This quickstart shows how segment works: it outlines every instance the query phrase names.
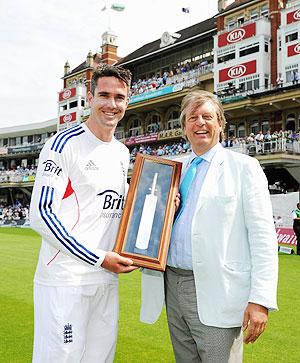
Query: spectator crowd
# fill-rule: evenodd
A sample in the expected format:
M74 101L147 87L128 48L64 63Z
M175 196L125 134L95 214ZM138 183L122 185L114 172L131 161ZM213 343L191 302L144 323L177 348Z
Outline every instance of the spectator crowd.
M167 86L178 83L181 80L185 80L185 76L192 75L193 71L200 70L205 70L205 69L209 63L205 60L200 62L187 62L184 64L180 64L174 65L170 71L165 71L161 74L155 74L151 77L147 79L139 79L133 82L131 87L130 94L131 96L153 91L161 88ZM184 77L178 77L182 75Z
M132 150L130 154L130 161L134 163L136 156L137 153L141 153L145 155L161 156L165 157L166 156L173 156L189 152L191 152L191 147L189 142L183 139L182 139L178 142L177 142L170 144L158 145L160 146L156 147L150 145L146 145L142 144L134 147Z
M268 130L267 132L263 133L263 131L259 131L256 135L254 133L250 133L250 135L246 137L238 137L232 136L225 139L222 143L224 147L232 147L244 145L252 146L256 146L258 152L262 151L266 152L274 150L274 145L277 146L277 143L284 142L292 145L295 142L300 144L300 134L292 131L287 131L279 130L281 131L276 131L272 133Z
M279 149L275 150L274 145L280 145L284 143L286 146L298 144L299 148L295 150L300 153L300 133L280 130L272 133L268 131L264 133L260 130L256 135L251 132L249 136L243 137L239 137L231 136L222 141L223 147L227 147L240 152L251 153L251 148L255 148L253 153L280 151L292 151L295 149ZM149 155L165 157L170 157L192 152L190 142L182 138L177 142L166 143L162 145L146 144L135 145L130 153L130 158L131 164L134 163L137 153L141 153L145 155ZM14 205L8 205L0 201L0 225L21 225L29 221L29 205L23 205L18 199ZM31 165L27 167L21 166L14 167L9 170L0 167L0 182L16 182L34 180L35 175L37 170L36 166ZM281 182L277 182L273 185L269 185L269 190L271 194L278 193L286 193L286 188Z
M6 169L3 167L0 168L0 183L9 182L13 182L28 181L28 177L30 179L29 177L35 177L37 169L37 167L33 165L32 165L28 167L21 166L17 166L10 169Z
M0 203L0 225L21 225L29 221L29 205L24 205L19 201L18 200L12 205L8 205L4 203Z
M296 147L295 151L300 151L300 132L296 133L291 131L281 131L276 131L271 134L270 131L265 132L259 131L256 135L251 132L249 136L243 137L238 137L232 136L225 139L222 142L223 147L238 148L243 149L243 152L247 153L251 152L256 153L264 152L264 153L276 151L294 151L285 144L285 148L282 147L282 142L284 142L291 146L292 146L294 142L297 143L298 149ZM130 157L130 161L134 163L137 152L147 155L162 156L162 157L169 156L174 156L189 152L191 152L191 147L189 142L183 139L178 142L173 142L173 143L156 146L143 144L137 145L131 150ZM252 151L251 148L255 148Z
M232 136L228 137L222 141L223 147L238 148L236 147L245 146L250 147L255 146L257 152L264 151L264 152L273 151L273 146L275 142L282 141L292 144L296 141L299 146L300 151L300 132L287 131L279 130L281 131L276 131L271 134L270 131L265 132L259 131L256 135L251 132L249 136L243 137L238 137ZM130 161L134 163L137 152L147 155L160 156L164 157L167 156L174 156L186 153L191 152L191 147L189 142L181 138L179 142L165 143L167 144L156 146L158 145L145 144L135 145L130 154ZM32 165L28 167L20 166L15 167L8 170L0 167L0 182L17 181L28 181L28 177L34 177L38 168Z

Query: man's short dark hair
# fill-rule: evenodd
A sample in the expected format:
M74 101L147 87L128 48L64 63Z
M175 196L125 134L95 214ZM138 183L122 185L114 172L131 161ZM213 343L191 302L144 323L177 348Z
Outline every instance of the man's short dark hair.
M101 64L94 70L91 81L91 91L94 96L95 88L96 88L98 79L102 77L115 77L124 82L125 82L128 87L129 91L130 87L132 76L131 72L127 69L124 69L124 68L120 66L115 66L106 64L102 63L104 64Z

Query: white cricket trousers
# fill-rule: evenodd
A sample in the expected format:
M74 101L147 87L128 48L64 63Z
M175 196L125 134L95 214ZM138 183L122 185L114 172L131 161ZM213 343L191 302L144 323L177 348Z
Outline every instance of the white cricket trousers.
M108 284L104 283L96 286L92 285L80 286L76 287L70 286L57 287L34 284L34 332L33 363L108 363L113 362L116 347L118 324L118 283Z

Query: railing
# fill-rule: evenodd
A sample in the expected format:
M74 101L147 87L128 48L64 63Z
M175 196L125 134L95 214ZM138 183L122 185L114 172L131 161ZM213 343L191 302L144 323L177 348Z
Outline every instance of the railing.
M244 141L238 141L237 143L227 147L230 150L253 156L258 155L274 153L283 153L296 154L300 154L300 140L292 140L283 138L282 139L260 142L250 142L248 143Z
M287 2L286 7L284 8L288 9L295 8L295 7L299 7L299 1L297 0L293 0L295 1L291 1Z
M278 83L280 84L273 86L275 85L270 84L266 87L267 86L261 86L261 87L250 90L244 90L237 88L234 86L225 88L222 90L217 91L217 95L220 100L224 103L228 103L236 101L247 97L252 95L269 91L273 91L276 90L278 91L283 89L287 87L291 87L291 89L296 88L300 86L300 83L291 80L284 83Z
M0 183L20 183L33 182L35 179L35 174L29 175L23 175L15 173L3 172L1 173L0 174Z
M229 150L252 156L266 155L270 154L281 153L293 154L300 155L300 140L296 139L281 138L273 140L260 142L254 141L248 142L245 140L239 140L231 146L226 146L223 141L223 146ZM24 175L16 173L4 172L0 172L0 183L20 183L33 182L35 179L35 172L31 175L28 174ZM175 159L173 158L179 159L191 153L185 150L175 155L162 155L162 157L166 158ZM131 162L129 168L131 170L133 166L133 162Z
M199 81L199 76L213 72L213 63L209 63L198 67L189 71L171 76L167 78L165 85L161 85L151 90L143 90L142 85L138 86L136 90L133 90L130 99L130 104L137 102L146 100L152 98L182 90L184 88L189 88L195 86Z
M16 154L33 153L40 152L40 151L43 147L45 143L49 138L47 138L44 140L39 142L35 142L29 143L27 142L20 145L10 146L6 146L0 147L0 154L1 156L9 154Z
M167 79L166 85L170 85L179 83L184 82L191 79L196 79L202 75L212 72L213 72L213 62L209 64L203 65L198 68L189 71L184 73L177 74L172 76Z
M16 220L1 219L0 217L0 227L30 227L30 225L29 218Z
M226 149L236 152L253 156L267 155L271 154L280 153L295 154L300 155L300 140L292 140L284 138L280 138L280 139L262 142L247 142L243 140L235 143L231 146L227 146L223 145ZM175 155L162 155L163 158L175 159L179 161L183 158L190 154L190 152L186 152ZM129 170L133 168L133 162L130 162Z
M259 15L254 19L248 19L244 21L245 22L241 24L236 21L233 25L229 27L228 25L222 30L217 33L218 36L227 32L229 32L242 27L251 23L256 23L260 20L264 20L267 22L269 21L267 16L265 15Z

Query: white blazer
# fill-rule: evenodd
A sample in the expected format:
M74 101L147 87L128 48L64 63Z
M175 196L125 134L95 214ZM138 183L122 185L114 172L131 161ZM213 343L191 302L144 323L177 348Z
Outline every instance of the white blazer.
M273 220L272 208L268 190L267 180L257 160L248 156L227 150L220 147L213 158L202 187L192 224L192 259L196 290L199 320L206 325L224 328L242 326L243 314L248 302L256 303L264 306L271 310L277 310L276 296L278 269L278 257L277 240ZM142 277L142 300L140 316L142 322L153 323L159 318L164 301L164 295L163 274L159 272L144 270Z

